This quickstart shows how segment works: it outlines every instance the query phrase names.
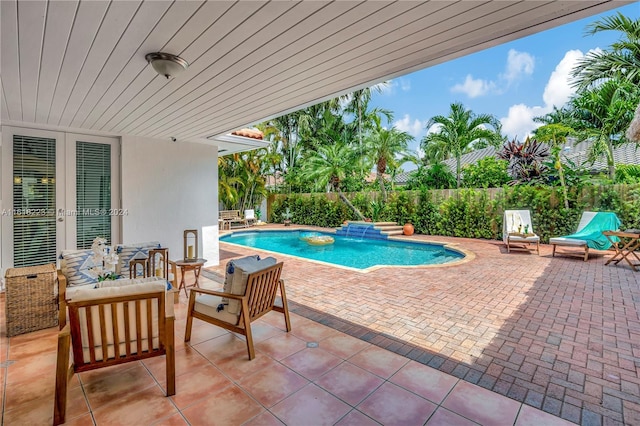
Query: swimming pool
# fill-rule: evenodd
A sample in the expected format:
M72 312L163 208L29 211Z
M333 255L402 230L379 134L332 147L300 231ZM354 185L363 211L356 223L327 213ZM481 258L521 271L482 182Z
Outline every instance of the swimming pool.
M308 231L304 230L282 231L242 231L220 237L220 241L260 249L296 256L304 258L362 270L376 266L408 266L444 264L462 260L465 256L462 252L446 248L442 244L387 240L379 240L344 237L333 234ZM325 245L317 245L309 244L304 238L309 236L330 236L335 239L334 243Z

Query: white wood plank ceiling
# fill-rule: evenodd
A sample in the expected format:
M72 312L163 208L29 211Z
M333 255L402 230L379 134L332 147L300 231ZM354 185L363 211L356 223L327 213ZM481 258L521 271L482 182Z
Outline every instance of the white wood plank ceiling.
M224 134L247 125L356 89L632 2L633 1L508 1L337 1L235 1L26 1L4 0L0 3L2 122L20 122L101 132L214 143L207 137ZM178 54L191 64L187 70L171 80L159 76L145 60L145 54L157 51Z

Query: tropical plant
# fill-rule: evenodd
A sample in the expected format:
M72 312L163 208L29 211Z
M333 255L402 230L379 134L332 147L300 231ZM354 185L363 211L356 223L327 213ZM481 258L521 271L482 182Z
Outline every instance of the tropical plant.
M397 156L403 156L407 155L406 151L408 147L408 143L414 139L411 135L406 132L401 131L394 127L388 129L382 126L380 116L375 116L373 120L375 124L373 128L368 134L365 141L365 145L367 153L374 161L376 165L377 179L379 182L383 200L386 201L387 197L384 181L384 174L387 170L387 166L395 162Z
M316 189L326 189L328 187L338 193L341 200L363 221L365 217L353 205L342 192L341 187L341 182L352 170L353 163L351 159L353 156L353 151L346 143L337 142L336 144L320 146L316 152L306 160L306 166L303 173L306 178L315 183Z
M406 186L407 190L416 189L448 189L456 186L456 179L446 164L441 161L435 161L428 165L420 167L416 170L410 173Z
M546 124L536 129L534 133L538 140L549 143L551 147L551 155L554 160L553 168L558 171L558 175L560 180L563 192L564 205L567 210L569 207L569 203L563 165L561 157L561 153L568 136L575 133L574 129L558 123L554 123L552 124Z
M545 159L549 156L549 146L527 137L524 143L519 143L515 140L508 142L504 145L502 150L497 153L498 157L509 161L508 171L513 180L509 183L512 185L527 183L534 183L538 182L548 168L544 163Z
M628 164L619 164L616 168L615 183L628 184L640 183L640 165Z
M429 133L422 139L421 147L430 160L438 159L443 160L452 156L456 159L456 185L459 189L461 182L461 172L460 159L463 154L472 149L475 143L484 142L497 147L502 143L501 128L500 122L494 116L487 114L476 114L466 109L462 103L452 103L450 107L449 116L438 115L431 118L426 125L428 132L433 126L437 126L434 132Z
M602 157L606 157L609 178L614 180L615 172L614 147L626 142L625 132L633 118L634 109L640 99L640 90L633 83L611 79L592 89L584 91L571 100L575 119L574 124L578 140L583 141L587 140L592 142L589 151L589 161L593 162Z
M470 164L463 167L463 186L470 188L488 188L501 187L506 184L511 180L508 170L508 161L490 156L480 160L475 164Z
M618 11L616 15L605 17L588 25L586 29L586 35L593 35L605 31L616 31L620 33L620 37L617 41L610 45L609 49L591 51L581 58L573 69L574 84L581 90L588 88L600 80L613 78L640 86L640 19L628 18Z

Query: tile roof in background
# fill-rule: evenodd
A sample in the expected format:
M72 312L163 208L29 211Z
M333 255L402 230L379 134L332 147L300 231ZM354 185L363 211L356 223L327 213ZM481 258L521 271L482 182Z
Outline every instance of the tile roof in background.
M232 135L246 137L255 139L262 140L264 136L262 132L256 129L252 129L244 128L243 129L237 130L231 133Z

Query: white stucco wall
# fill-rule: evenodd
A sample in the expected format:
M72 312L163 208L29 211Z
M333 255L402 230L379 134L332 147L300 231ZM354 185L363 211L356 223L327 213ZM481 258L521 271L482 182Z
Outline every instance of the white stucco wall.
M168 247L171 260L183 258L183 230L188 229L199 229L199 256L208 259L207 266L219 264L218 224L217 147L192 143L123 136L121 149L122 197L122 207L128 214L122 217L122 242L133 243L159 240L163 246Z

